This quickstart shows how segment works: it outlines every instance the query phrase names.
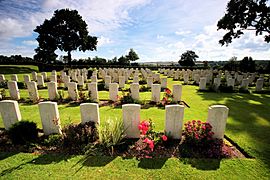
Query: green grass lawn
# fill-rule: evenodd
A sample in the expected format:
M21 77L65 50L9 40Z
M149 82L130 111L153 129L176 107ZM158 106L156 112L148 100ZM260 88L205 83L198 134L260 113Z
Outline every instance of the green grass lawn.
M58 178L73 179L183 179L243 179L269 179L270 177L270 110L270 95L258 94L222 93L197 92L198 86L183 85L182 99L187 102L190 108L185 108L184 121L199 119L205 121L207 117L208 107L215 104L222 104L227 106L230 110L225 134L235 142L249 154L255 158L249 159L224 159L220 160L200 159L179 159L175 158L163 159L147 159L139 161L133 158L127 159L120 157L93 157L86 159L82 156L52 155L39 155L23 153L16 154L4 152L0 152L0 169L1 173L0 178L7 179L27 179L32 178L37 179ZM67 104L58 106L62 126L72 123L80 123L80 113L79 106L72 106ZM165 110L160 108L153 107L148 109L141 109L141 120L151 118L155 124L155 129L161 132L164 128ZM41 129L41 122L37 105L29 105L19 104L23 119L36 122ZM110 117L121 118L122 112L120 108L106 107L101 107L100 112L101 122ZM152 97L150 92L140 93L141 100L148 100ZM98 96L103 99L108 99L109 96L107 91L101 91ZM173 81L169 77L168 82L169 89L174 84L183 82ZM46 90L39 90L40 95L45 98L49 97ZM21 97L28 97L26 90L21 90ZM9 71L5 68L0 66L0 74L3 73L2 69L6 69L5 74ZM0 119L0 127L3 127L2 119ZM30 72L23 71L23 74L32 73ZM36 68L31 66L31 69Z

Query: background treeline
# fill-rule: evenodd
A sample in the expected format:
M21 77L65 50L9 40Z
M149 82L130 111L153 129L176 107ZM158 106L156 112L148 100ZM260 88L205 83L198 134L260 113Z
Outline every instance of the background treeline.
M161 68L165 67L170 68L188 68L192 69L196 68L203 69L210 68L226 70L232 71L253 72L266 73L270 73L270 60L253 60L252 57L245 57L241 60L237 60L237 57L233 57L226 61L196 61L195 66L191 67L186 67L182 66L177 62L164 62L148 63L144 63L130 62L124 55L119 58L115 57L111 59L104 58L96 56L92 58L89 57L85 59L73 59L71 62L73 68L90 67L123 67L130 68L128 67L139 68L145 68L145 67L153 69ZM37 61L32 58L28 57L24 57L20 55L14 55L8 56L0 55L0 64L5 65L35 65L39 66L40 71L49 70L51 69L60 70L67 66L67 61L65 56L60 56L58 60L53 60L55 61L45 63L43 62Z

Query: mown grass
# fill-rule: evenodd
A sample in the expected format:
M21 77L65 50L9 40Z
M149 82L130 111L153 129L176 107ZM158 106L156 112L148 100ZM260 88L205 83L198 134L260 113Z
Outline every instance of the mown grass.
M16 178L25 179L32 178L37 179L58 178L103 179L188 179L227 179L231 178L236 179L270 179L270 138L269 140L270 132L270 95L258 94L224 93L216 93L198 92L198 86L183 85L182 98L191 108L185 108L184 121L196 119L206 120L209 106L215 104L223 104L230 108L225 134L235 142L254 158L252 159L225 159L221 160L197 159L179 159L175 158L163 159L147 159L139 161L133 158L129 159L118 157L92 157L87 159L83 156L49 155L38 155L21 153L15 154L4 152L0 152L0 165L1 173L0 177L6 179L12 179ZM80 123L80 113L79 106L67 105L58 105L62 126L72 123ZM151 118L155 124L155 129L161 132L164 128L165 110L161 108L154 107L147 109L141 109L141 120ZM23 118L37 123L39 128L42 128L37 105L28 105L20 104L20 108ZM110 117L116 117L121 118L122 112L120 108L107 107L100 107L100 112L101 122ZM151 92L139 93L142 99L149 100L151 97ZM98 95L107 100L109 96L107 91L101 91ZM174 84L183 82L173 81L169 77L168 82L169 89ZM40 95L45 98L48 96L46 90L40 90ZM23 89L21 93L21 97L27 97L28 95ZM3 127L3 123L0 118L0 127Z

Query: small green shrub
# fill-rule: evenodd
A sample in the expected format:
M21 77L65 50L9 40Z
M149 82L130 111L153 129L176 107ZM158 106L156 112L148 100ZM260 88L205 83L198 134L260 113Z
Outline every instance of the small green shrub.
M53 135L49 135L45 140L44 138L44 142L43 144L47 146L56 146L61 144L62 142L62 136L58 134L51 134Z
M34 142L38 137L38 131L36 123L27 121L20 121L12 125L8 132L12 142L15 144L25 144L30 142Z
M121 143L125 136L124 135L124 131L125 133L123 122L122 120L117 118L115 119L108 118L102 125L98 126L99 138L100 145L104 147L104 148L111 149L113 155L113 147L117 145L121 144Z
M1 90L0 91L0 99L2 100L6 99L6 91L7 90L3 89Z
M88 143L91 143L97 140L98 139L98 135L96 126L94 122L87 122L83 124L71 124L63 128L63 147L75 152L81 152Z
M144 80L140 80L139 83L140 85L145 84L147 84L147 81L143 79Z
M0 82L0 88L4 88L7 89L8 88L7 85L7 80L5 81Z
M121 104L135 103L135 101L131 96L129 92L127 93L126 94L123 90L122 93L123 94L121 98L120 96L120 100Z
M139 91L142 92L149 92L151 89L151 87L143 86L142 85Z

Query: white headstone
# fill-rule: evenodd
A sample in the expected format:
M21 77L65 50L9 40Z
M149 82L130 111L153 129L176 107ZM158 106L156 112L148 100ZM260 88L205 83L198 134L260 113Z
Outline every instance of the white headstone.
M182 91L182 85L180 84L176 84L174 85L173 86L173 101L177 101L175 102L181 101Z
M117 101L118 99L118 84L116 83L110 83L109 86L109 96L111 101Z
M24 77L24 82L27 83L31 81L30 76L27 74L26 74L22 77Z
M57 83L55 82L49 82L47 83L48 91L49 99L52 100L56 100L57 99L59 95L57 89Z
M47 73L45 72L41 72L42 77L43 75L43 80L46 81L47 81Z
M38 104L40 115L40 116L42 123L43 131L45 135L56 134L62 134L61 129L59 112L58 111L57 103L56 102L52 102L48 101L46 102L42 102Z
M151 91L152 92L152 96L151 101L155 102L159 102L160 101L160 97L161 85L159 84L152 84Z
M246 91L248 89L249 81L248 79L243 79L241 84L241 88L245 89Z
M139 138L140 136L140 132L138 128L138 127L140 123L140 111L141 105L135 104L124 104L126 105L122 105L123 120L124 126L125 131L127 139L128 138Z
M0 74L0 82L6 81L5 80L5 76L2 74Z
M119 76L119 88L124 88L125 86L125 80L126 80L125 76Z
M208 117L207 122L209 122L212 127L212 131L214 132L213 138L223 139L225 131L226 124L228 116L229 108L223 105L212 105L214 106L210 106L208 110Z
M81 104L80 104L81 120L82 123L90 122L88 121L94 122L98 124L100 124L99 107L100 106L96 103L83 103Z
M200 78L199 87L200 90L206 90L206 78L202 77L204 78Z
M166 112L165 119L165 132L170 135L173 139L181 139L182 135L183 122L184 116L184 106L182 105L166 105L165 108Z
M56 75L51 75L50 77L50 81L53 82L57 82L57 75L55 74Z
M256 85L256 91L262 91L263 86L264 82L264 79L263 78L259 78L258 80L257 78Z
M39 94L37 88L37 83L34 81L30 82L28 82L27 85L27 87L29 95L30 101L31 99L34 103L35 102L39 100Z
M37 73L33 71L32 73L32 77L33 81L37 81Z
M90 99L97 102L99 98L98 93L97 83L95 82L91 82L93 83L88 83L88 90L90 93Z
M67 87L68 87L68 83L70 83L70 76L66 76L68 75L64 76L63 80L64 82L64 86Z
M221 83L221 78L217 78L219 77L215 78L214 79L214 86L217 90L218 89Z
M8 81L7 84L9 91L11 99L15 100L19 100L20 99L20 95L19 90L17 84L17 82L15 81Z
M78 100L78 96L77 83L73 82L69 82L71 83L68 83L68 93L70 98L75 101Z
M37 85L41 87L44 87L45 83L44 85L44 76L40 75L37 75Z
M134 85L136 83L139 83L139 77L138 76L134 76L133 81Z
M97 82L97 76L96 75L92 75L91 78L91 82Z
M105 88L108 89L109 87L110 82L111 84L111 77L109 76L105 76Z
M18 83L18 79L17 74L12 74L11 77L11 81L17 81Z
M19 108L18 102L13 100L2 100L4 101L0 101L0 110L4 126L7 131L14 123L15 123L21 120L21 114Z
M80 86L84 86L84 77L83 76L79 76L77 77L78 81L78 85Z
M153 81L153 77L147 77L147 87L152 87Z
M131 97L135 100L139 100L140 99L139 94L139 84L138 83L134 83L130 85L131 95Z
M231 78L229 78L227 82L227 86L230 87L228 86L234 87L235 81L235 79Z
M161 78L161 88L167 88L167 78Z

